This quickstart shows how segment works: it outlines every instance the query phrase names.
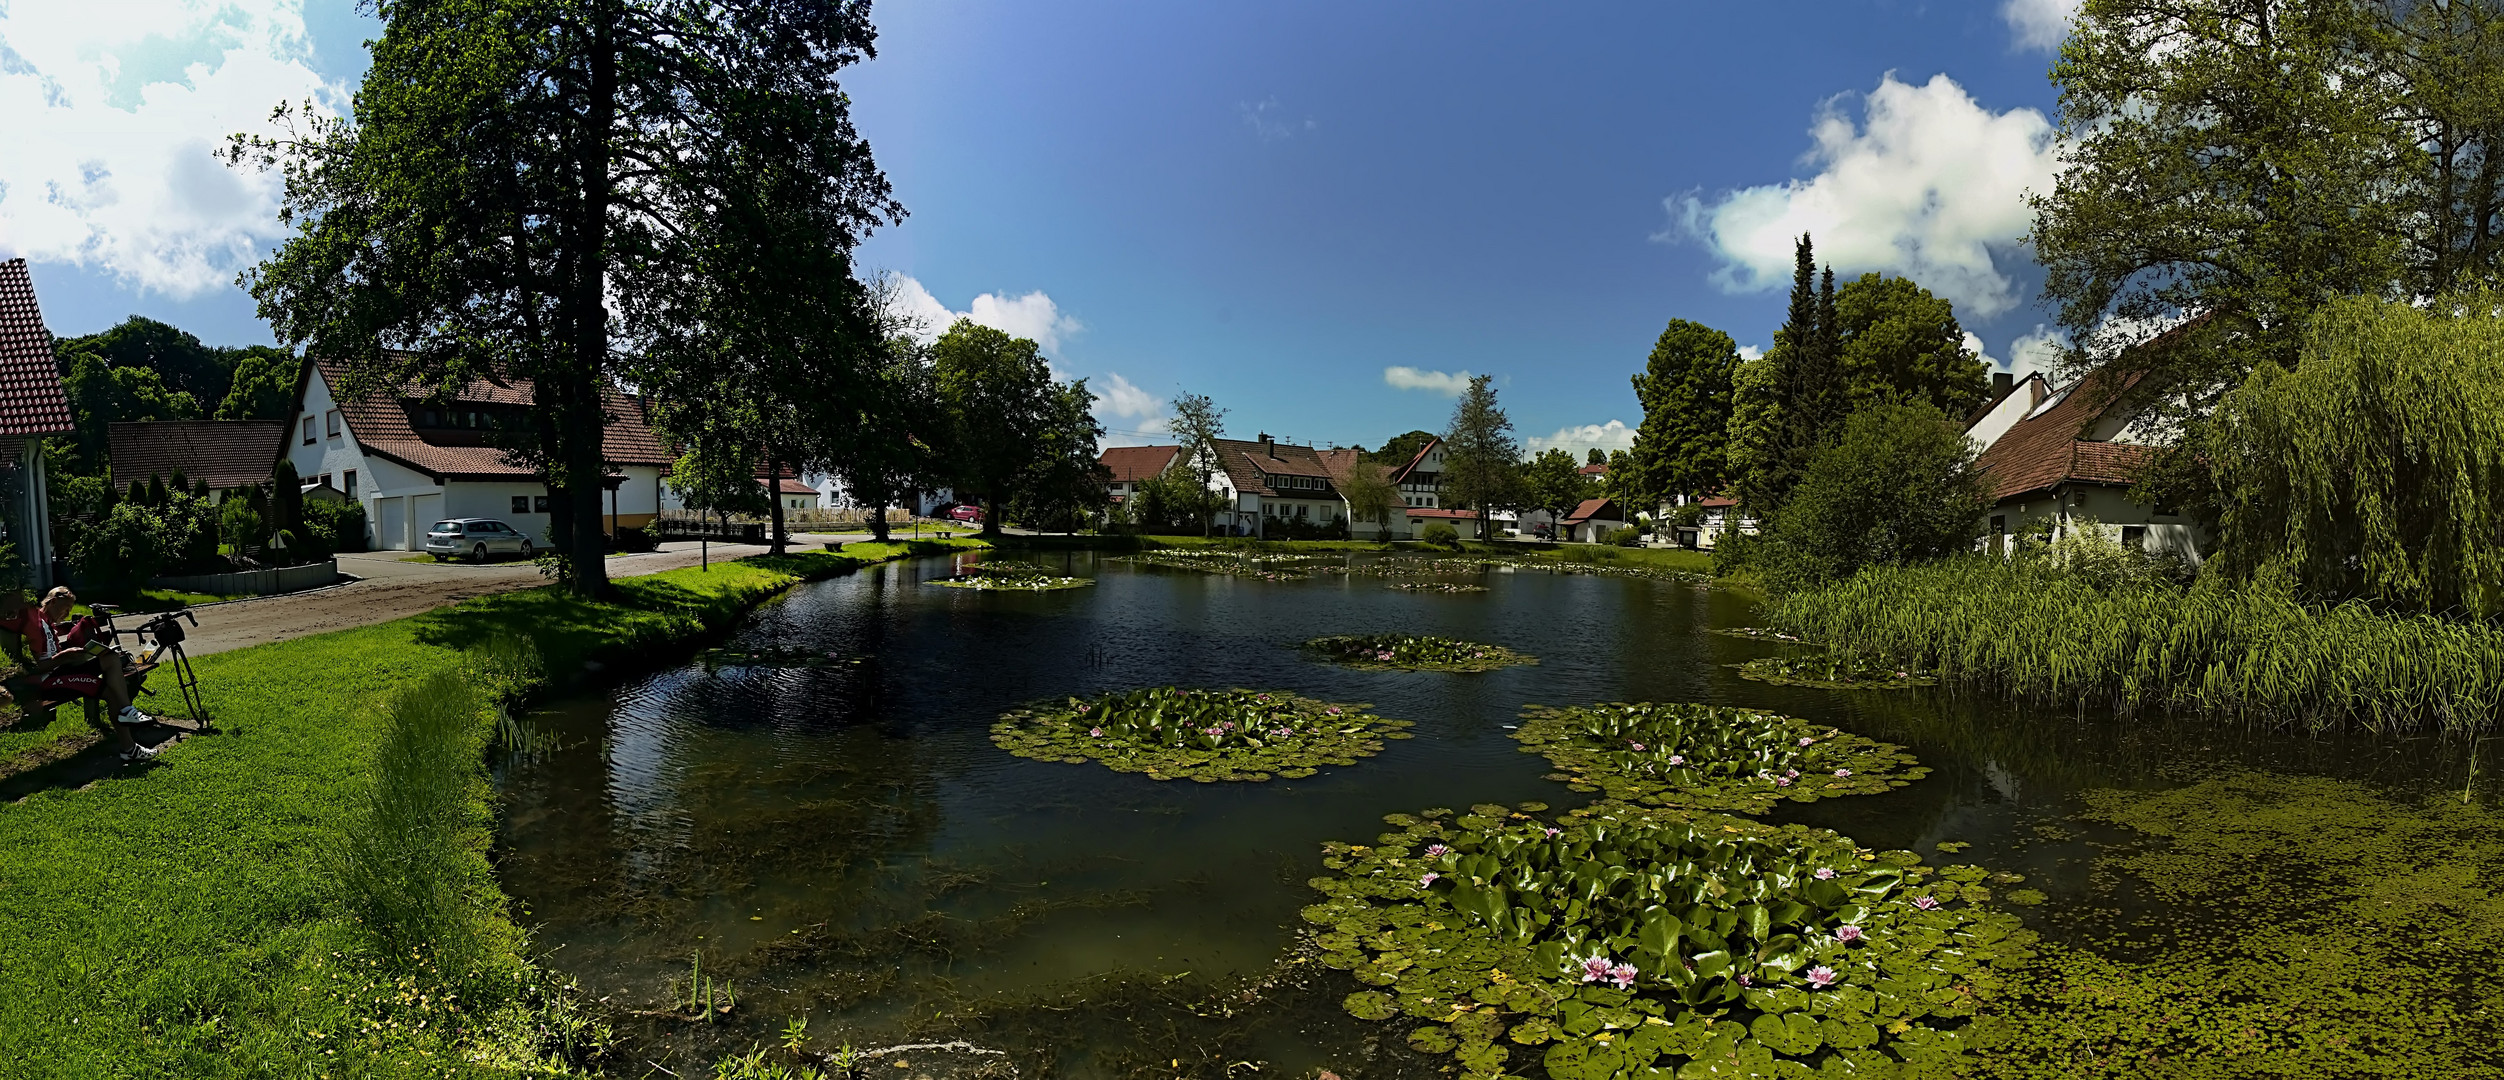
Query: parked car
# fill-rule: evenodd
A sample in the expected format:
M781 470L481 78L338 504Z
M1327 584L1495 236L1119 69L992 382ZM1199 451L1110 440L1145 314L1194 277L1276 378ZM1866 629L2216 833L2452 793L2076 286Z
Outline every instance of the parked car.
M982 520L982 512L979 507L971 504L961 504L946 510L946 516L954 520L962 522L977 523Z
M485 518L465 518L436 521L430 528L423 549L439 562L451 557L465 556L476 562L484 562L490 555L513 554L528 559L534 552L529 537L500 520Z

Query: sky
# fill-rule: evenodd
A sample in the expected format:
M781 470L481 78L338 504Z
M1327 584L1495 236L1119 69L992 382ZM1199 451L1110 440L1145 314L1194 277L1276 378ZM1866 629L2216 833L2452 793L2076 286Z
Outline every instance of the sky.
M878 54L846 77L857 121L910 216L873 234L856 254L863 272L890 271L934 328L961 315L1038 341L1064 376L1088 378L1112 443L1155 441L1174 394L1207 393L1225 410L1230 435L1370 447L1404 431L1442 428L1468 375L1488 374L1528 448L1624 448L1642 416L1629 383L1668 319L1701 321L1761 350L1783 317L1795 235L1808 230L1838 274L1902 273L1952 300L1975 348L2005 370L2037 367L2051 342L2039 268L2023 248L2027 191L2048 192L2058 172L2049 66L2076 0L1698 4L971 2L924 0L878 6ZM63 337L98 331L136 312L176 324L214 345L273 343L235 277L282 241L275 176L225 166L214 152L232 132L267 133L280 102L345 113L379 25L349 0L0 0L0 257L28 257L49 326Z

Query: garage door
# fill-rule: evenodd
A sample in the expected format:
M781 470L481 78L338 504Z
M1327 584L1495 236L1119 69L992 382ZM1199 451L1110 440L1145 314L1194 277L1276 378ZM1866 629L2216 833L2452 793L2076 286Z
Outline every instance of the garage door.
M387 550L405 550L409 548L405 501L402 497L382 497L375 500L376 518L376 541L379 548Z
M410 520L411 532L407 546L411 550L417 550L423 547L425 537L434 522L443 516L443 494L437 493L410 496L411 512Z

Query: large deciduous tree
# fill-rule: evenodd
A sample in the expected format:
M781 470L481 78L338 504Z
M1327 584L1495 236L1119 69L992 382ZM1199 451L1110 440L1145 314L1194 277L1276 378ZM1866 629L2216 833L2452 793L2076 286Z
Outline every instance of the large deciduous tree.
M1528 507L1549 512L1553 521L1560 521L1585 500L1592 497L1599 485L1582 472L1583 467L1570 452L1561 448L1551 447L1532 458L1521 470L1521 501Z
M1814 585L1845 577L1860 568L1938 558L1967 548L1977 533L1978 516L1987 503L1974 461L1976 453L1958 425L1932 406L1885 402L1852 414L1836 441L1818 450L1757 556L1769 583L1778 589Z
M1052 419L1054 385L1049 367L1035 342L960 318L931 347L936 390L953 430L954 474L961 495L969 488L983 499L985 536L998 537L1004 515L1020 480L1039 458L1045 431Z
M1441 488L1455 504L1476 511L1481 539L1488 536L1487 521L1491 511L1505 507L1518 496L1520 447L1513 434L1513 424L1498 403L1490 375L1472 376L1442 437L1445 452Z
M1224 434L1223 420L1227 410L1219 407L1206 395L1186 393L1177 396L1172 403L1173 415L1166 428L1177 438L1180 449L1173 468L1183 470L1203 492L1208 489L1215 470L1222 467L1217 442ZM1221 500L1214 497L1193 497L1188 503L1197 508L1204 538L1211 532L1214 515L1223 508Z
M1047 387L1036 457L1019 481L1013 504L1020 519L1040 530L1057 526L1070 533L1109 502L1110 471L1101 463L1098 446L1105 430L1092 412L1096 397L1081 379Z
M1611 483L1643 503L1680 495L1712 495L1727 479L1727 446L1733 403L1733 382L1741 357L1728 334L1684 319L1673 319L1655 342L1644 371L1633 377L1633 387L1644 412L1623 477L1612 473Z
M1954 314L1952 304L1907 278L1870 273L1843 284L1835 297L1837 364L1854 409L1889 400L1925 404L1954 417L1963 415L1981 402L1988 390L1988 366L1965 343L1965 334Z
M733 322L772 306L731 304L718 290L785 269L810 268L795 289L836 289L825 276L865 231L902 213L852 123L837 72L870 55L874 35L863 0L378 0L382 28L349 121L280 113L302 127L286 140L236 140L230 159L285 169L284 219L301 232L244 279L281 339L351 368L349 395L416 384L447 388L483 371L531 381L536 399L529 421L505 434L508 456L541 472L553 493L551 541L577 591L606 590L600 512L603 434L623 376L684 394L708 365L732 363ZM761 224L781 231L773 248L760 246Z

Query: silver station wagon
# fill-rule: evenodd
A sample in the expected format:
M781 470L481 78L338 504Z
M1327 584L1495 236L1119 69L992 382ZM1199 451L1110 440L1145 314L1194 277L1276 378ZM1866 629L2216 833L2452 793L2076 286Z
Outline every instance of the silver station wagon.
M530 558L534 549L529 537L502 521L488 518L462 518L436 521L430 528L423 549L438 561L454 557L466 557L481 563L492 555L509 554Z

